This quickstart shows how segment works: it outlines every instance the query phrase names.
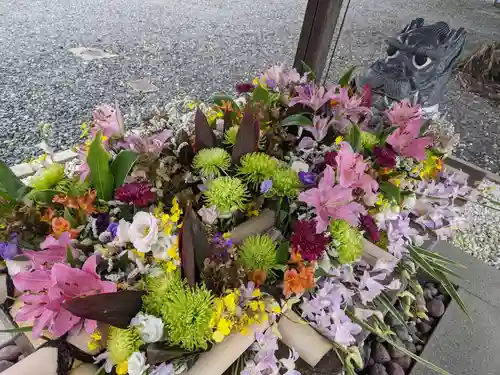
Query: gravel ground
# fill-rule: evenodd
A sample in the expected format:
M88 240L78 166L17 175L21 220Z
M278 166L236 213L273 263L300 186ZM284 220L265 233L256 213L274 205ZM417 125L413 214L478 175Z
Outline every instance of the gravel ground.
M101 103L119 101L125 113L132 113L130 121L148 112L156 105L186 94L207 100L213 92L230 90L234 82L241 80L278 61L292 63L307 0L184 0L181 7L171 0L0 0L0 127L0 158L10 163L16 163L38 152L38 124L52 123L52 145L57 149L67 148L77 141L81 122L89 119L92 108ZM500 9L493 8L491 0L414 0L410 2L402 0L363 1L353 0L333 63L330 79L353 64L365 66L381 54L385 37L399 30L412 18L422 16L431 21L444 20L456 27L464 26L469 32L468 50L475 48L483 40L500 39ZM500 111L499 106L461 90L457 82L452 82L444 105L463 137L458 155L495 172L500 171L496 149ZM68 51L78 47L94 47L118 56L87 62ZM145 79L159 88L158 92L145 94L136 92L127 85L128 80Z
M497 247L500 242L500 211L500 205L496 206L492 203L485 201L486 205L496 207L496 209L488 208L484 206L468 202L464 207L464 217L468 217L468 228L462 231L457 231L453 240L453 244L459 247L469 254L500 270L500 249ZM485 195L494 200L500 203L500 185L494 183L489 180L484 180L479 187L480 191L485 191Z

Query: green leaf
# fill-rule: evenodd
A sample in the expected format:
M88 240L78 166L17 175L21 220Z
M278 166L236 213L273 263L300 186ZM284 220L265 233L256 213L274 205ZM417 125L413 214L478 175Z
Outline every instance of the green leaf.
M361 148L361 131L358 125L357 124L353 124L349 130L348 134L346 138L348 142L352 147L355 152L359 152Z
M109 163L110 161L110 156L103 146L102 141L102 132L99 131L90 146L87 158L87 162L90 169L90 178L94 187L95 187L97 193L97 197L102 200L108 201L112 199L114 183L113 175L111 172Z
M400 203L401 199L401 193L399 188L390 182L384 181L385 182L381 182L379 186L381 190L388 199L393 200L398 204Z
M213 98L214 103L219 106L223 106L223 101L231 103L233 110L231 113L231 117L234 124L237 118L237 111L241 110L241 109L238 104L234 101L232 97L228 95L215 95Z
M435 270L440 272L446 275L450 275L463 280L464 278L452 270L442 264L424 257L424 258Z
M454 266L456 267L465 268L467 267L459 263L441 255L435 252L429 251L420 247L412 245L412 249L417 252L421 255L426 257L427 258L432 258L440 262L449 264Z
M359 319L350 311L346 311L346 313L351 319L351 320L359 325L364 329L378 336L386 341L390 344L395 347L400 351L414 359L416 361L422 364L430 369L439 373L443 375L451 375L450 373L434 364L424 359L409 351L405 347L401 347L387 335L383 334L379 331L375 329L365 322Z
M301 61L301 62L304 72L308 74L308 76L307 76L309 81L313 81L316 80L316 75L310 66L303 61Z
M410 254L415 263L425 272L430 276L439 282L440 282L447 292L457 303L461 309L469 318L472 322L472 320L463 301L452 284L446 276L442 272L435 269L427 262L427 260L423 257L410 246Z
M22 182L14 173L4 162L0 160L0 190L8 194L12 198L18 200L22 198L26 194L28 189Z
M111 171L114 177L114 187L115 189L121 186L130 172L138 157L138 154L132 151L128 150L122 150L117 156L111 164Z
M72 228L73 228L79 225L77 221L73 216L69 210L69 209L65 207L64 210L64 219L66 219L70 224Z
M289 259L290 255L289 251L290 243L289 241L282 241L277 249L277 263L280 264L287 264L287 263Z
M393 126L383 131L380 137L380 143L381 145L385 144L387 139L398 127L399 126Z
M59 192L55 190L50 189L48 190L42 190L38 191L32 190L29 197L35 202L38 204L43 205L47 205L51 204L53 199Z
M10 329L2 330L0 330L0 333L16 333L31 332L33 328L33 326L28 326L24 327L18 327Z
M69 246L67 246L66 249L66 260L69 265L73 267L75 264L75 263L71 247Z
M382 293L377 297L376 302L380 303L401 325L408 328L406 322L404 318L401 314L394 306L391 301L387 296L385 293Z
M333 275L326 272L322 267L318 267L315 271L314 276L316 277L314 278L325 277L337 277Z
M268 103L270 98L268 90L261 86L262 85L257 85L257 87L253 90L252 97L253 102L262 102L266 105Z
M338 82L341 87L345 87L348 86L354 71L358 67L354 66L353 66L343 74L343 75L339 80L339 82Z
M292 126L312 126L312 123L313 124L311 119L303 115L299 114L295 114L287 117L283 120L281 124L283 127Z

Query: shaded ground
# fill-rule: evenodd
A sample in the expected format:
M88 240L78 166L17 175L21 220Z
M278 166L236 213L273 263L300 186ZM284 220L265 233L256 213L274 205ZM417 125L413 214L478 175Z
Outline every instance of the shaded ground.
M251 75L278 61L292 62L307 0L186 0L181 3L165 0L0 0L0 130L0 157L11 163L18 162L38 151L38 124L45 121L53 124L53 145L58 149L70 147L78 138L80 123L88 118L93 107L102 102L112 102L117 99L133 119L155 106L177 96L187 94L206 100L214 91L231 89L233 83ZM483 40L500 40L500 8L494 8L491 0L415 0L411 1L395 0L368 1L353 0L335 57L332 70L335 75L353 64L366 65L381 54L384 38L399 30L411 19L420 16L433 21L444 20L456 27L464 26L469 32L469 50ZM500 171L499 157L496 153L500 109L484 99L462 91L456 82L451 82L445 106L463 137L458 155L496 172ZM119 55L113 58L86 62L70 53L69 49L83 46L97 48ZM159 88L157 93L139 94L127 86L127 81L144 77Z

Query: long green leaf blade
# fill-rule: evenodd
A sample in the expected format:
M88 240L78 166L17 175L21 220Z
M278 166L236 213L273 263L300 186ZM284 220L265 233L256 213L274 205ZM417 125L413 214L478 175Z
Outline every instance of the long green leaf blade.
M408 327L403 317L390 301L390 300L385 293L381 293L377 298L376 301L383 305L392 316L402 325L407 328L409 328Z
M345 87L348 86L352 76L354 72L357 67L355 66L353 66L345 72L338 82L341 87Z
M99 131L90 146L87 158L87 162L90 169L90 178L96 190L98 198L107 201L112 199L114 183L113 182L113 176L111 172L109 163L110 159L109 153L104 149L102 142L102 132Z
M18 327L10 329L0 330L0 333L18 333L31 332L33 328L33 326L27 326L25 327Z
M312 120L309 118L301 114L296 114L287 117L283 120L281 124L283 127L290 126L312 126Z
M121 186L130 172L138 157L138 154L132 151L128 150L122 150L117 156L111 164L111 170L113 174L114 178L114 185L115 189Z
M435 252L429 251L418 246L412 246L412 248L421 255L422 255L429 258L433 258L442 262L446 263L462 268L466 268L466 266L462 265L462 264L455 261L439 254Z

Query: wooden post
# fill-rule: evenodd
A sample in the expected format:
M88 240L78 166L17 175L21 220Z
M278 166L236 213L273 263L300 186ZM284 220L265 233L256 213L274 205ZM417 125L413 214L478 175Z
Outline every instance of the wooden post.
M294 66L300 73L304 73L303 62L309 66L315 74L318 82L321 79L326 63L330 47L342 6L342 0L308 0L303 24L295 58Z

